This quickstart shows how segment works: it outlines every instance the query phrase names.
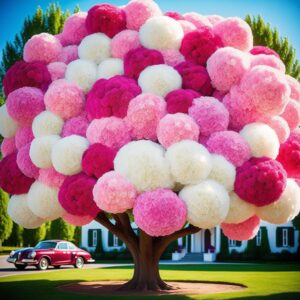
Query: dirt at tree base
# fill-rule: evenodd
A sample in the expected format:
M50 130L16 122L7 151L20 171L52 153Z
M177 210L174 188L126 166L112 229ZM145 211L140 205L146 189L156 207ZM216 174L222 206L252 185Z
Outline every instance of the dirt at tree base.
M175 289L170 290L156 291L121 291L117 290L127 281L98 281L96 282L81 282L69 284L58 287L59 290L71 292L76 293L107 296L108 295L122 296L134 295L132 296L147 295L200 295L216 293L229 292L240 291L246 288L245 286L237 284L223 283L194 282L166 282L170 285Z

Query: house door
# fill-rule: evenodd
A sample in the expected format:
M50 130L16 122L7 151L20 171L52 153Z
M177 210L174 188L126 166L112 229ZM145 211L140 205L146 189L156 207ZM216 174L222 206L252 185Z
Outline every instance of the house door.
M210 248L211 244L211 234L210 230L206 229L204 233L204 252L207 253L209 248Z

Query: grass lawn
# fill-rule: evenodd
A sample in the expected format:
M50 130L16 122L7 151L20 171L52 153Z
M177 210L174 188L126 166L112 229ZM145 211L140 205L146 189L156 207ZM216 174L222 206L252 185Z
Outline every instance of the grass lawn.
M3 246L1 247L0 248L0 255L4 255L8 254L13 250L19 249L20 247L7 246Z
M159 296L159 299L224 299L280 299L284 300L291 299L300 299L300 263L288 263L267 264L235 265L181 265L173 266L167 265L161 266L161 272L162 278L166 280L196 281L214 281L238 283L248 286L248 289L239 292L235 292L219 294L213 294L201 296L186 296L182 295L174 296ZM86 269L78 270L74 269L48 272L49 273L37 272L34 274L22 275L0 278L0 295L1 299L11 299L16 300L20 299L65 300L78 300L95 299L100 296L84 295L58 291L55 287L65 284L78 281L119 280L129 279L132 273L132 267L120 267L101 269ZM101 299L142 299L146 297L101 297ZM150 299L155 297L148 296L146 298Z

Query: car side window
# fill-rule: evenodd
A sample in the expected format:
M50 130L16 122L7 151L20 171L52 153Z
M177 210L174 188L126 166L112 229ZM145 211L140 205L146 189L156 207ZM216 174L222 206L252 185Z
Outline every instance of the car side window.
M70 250L75 250L76 248L76 246L70 243L68 243L68 246Z
M64 250L68 250L68 244L66 243L59 243L57 247L57 249Z

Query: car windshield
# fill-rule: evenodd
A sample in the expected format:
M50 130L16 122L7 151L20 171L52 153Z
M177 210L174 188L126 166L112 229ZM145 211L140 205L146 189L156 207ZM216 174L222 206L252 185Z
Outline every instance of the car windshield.
M57 243L56 242L52 242L48 241L46 242L39 242L35 247L35 249L48 249L55 248Z

